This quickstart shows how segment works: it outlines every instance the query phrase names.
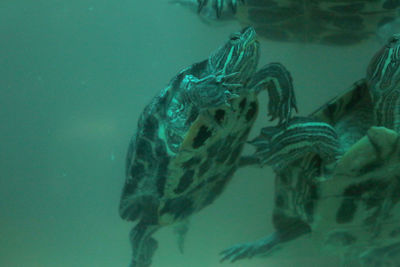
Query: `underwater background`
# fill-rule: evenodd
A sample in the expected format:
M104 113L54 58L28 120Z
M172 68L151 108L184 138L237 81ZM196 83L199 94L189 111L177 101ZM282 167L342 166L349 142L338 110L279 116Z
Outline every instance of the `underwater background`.
M92 0L1 0L0 5L0 222L0 266L16 267L111 266L127 266L132 255L128 237L132 224L121 220L118 214L118 205L124 178L125 154L130 137L135 131L138 117L145 106L182 68L207 58L210 52L225 42L229 34L242 28L237 22L206 25L194 14L178 5L171 5L165 0L120 0L116 1ZM268 167L261 169L248 167L237 171L230 185L215 203L192 217L183 255L179 253L172 227L164 227L154 235L160 245L153 258L153 267L212 267L225 266L240 267L339 266L340 258L319 251L312 243L298 242L288 250L270 258L263 258L220 264L218 252L236 243L255 240L273 231L271 221L274 176ZM309 44L283 43L261 40L261 65L271 62L281 62L288 68L293 77L300 115L306 115L365 75L367 63L381 45L376 38L361 44L348 47L332 47ZM261 110L252 137L269 122L266 114L267 94L260 94Z

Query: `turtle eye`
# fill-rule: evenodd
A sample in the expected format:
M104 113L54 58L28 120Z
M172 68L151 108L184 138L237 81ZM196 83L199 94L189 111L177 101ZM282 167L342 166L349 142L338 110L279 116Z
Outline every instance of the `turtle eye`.
M240 36L236 34L234 34L230 36L230 40L232 41L236 41L240 39Z

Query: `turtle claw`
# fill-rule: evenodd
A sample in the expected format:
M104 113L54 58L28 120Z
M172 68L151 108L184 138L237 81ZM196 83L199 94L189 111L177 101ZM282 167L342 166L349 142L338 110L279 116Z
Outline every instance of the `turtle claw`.
M197 0L198 4L198 8L197 12L200 13L201 13L201 12L206 5L208 4L208 0Z
M254 250L253 250L251 245L249 244L239 244L225 250L220 253L222 256L220 260L220 262L228 261L232 263L238 260L246 258L250 258L254 256Z
M217 20L218 19L220 18L223 11L223 8L224 0L214 0L213 7L215 8Z
M242 0L212 0L212 5L211 7L215 12L216 19L220 19L224 10L224 4L227 3L232 13L232 14L236 14L238 3L239 2L243 4L246 1ZM199 14L205 9L209 2L208 0L197 0L197 3L198 7L197 11Z
M272 251L280 241L277 235L274 233L262 239L255 242L244 243L235 245L225 250L220 253L221 257L220 262L228 261L232 263L238 260L245 259L245 258L250 259L256 256L264 255Z

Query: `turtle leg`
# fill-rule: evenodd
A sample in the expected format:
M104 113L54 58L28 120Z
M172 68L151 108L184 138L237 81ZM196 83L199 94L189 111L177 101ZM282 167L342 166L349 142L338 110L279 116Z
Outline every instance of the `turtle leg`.
M249 259L255 256L265 256L271 253L279 248L281 244L288 242L306 234L311 232L310 226L297 218L290 218L279 213L274 215L274 225L277 230L273 233L259 240L258 241L235 245L221 252L222 257L220 262L227 261L234 262L241 259L249 258Z
M340 146L338 141L338 137L334 128L328 124L323 122L319 122L309 118L303 117L296 117L288 121L287 126L283 125L279 125L275 127L268 127L262 128L259 136L249 142L257 149L253 157L258 158L260 165L272 165L275 170L280 170L296 160L300 159L310 152L317 153L321 158L327 162L335 160L338 155Z
M374 107L375 111L376 120L378 124L388 128L394 130L400 134L400 90L396 89L386 93L380 96L376 102Z
M292 78L288 70L280 63L269 63L255 73L249 85L250 88L258 93L263 90L267 90L269 95L268 114L272 120L279 118L279 123L286 122L290 119L292 109L297 110L296 100L292 82Z
M158 246L157 241L150 236L161 226L148 224L144 221L140 221L130 232L130 240L132 247L132 259L130 267L149 267L151 264L152 257L154 253Z
M183 219L185 220L179 223L174 227L174 231L178 238L178 246L181 253L185 252L184 251L184 244L187 232L188 232L189 228L189 219Z

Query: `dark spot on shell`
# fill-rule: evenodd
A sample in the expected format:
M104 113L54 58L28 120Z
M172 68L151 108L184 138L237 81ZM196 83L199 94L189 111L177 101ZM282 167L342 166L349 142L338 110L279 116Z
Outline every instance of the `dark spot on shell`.
M226 113L225 110L219 109L217 110L216 111L214 117L216 121L218 124L222 124L223 120L224 120L225 114Z
M193 157L191 158L185 162L183 162L181 166L185 169L192 168L192 167L197 165L201 162L201 158L199 157Z
M164 157L166 158L161 159L158 167L157 176L156 187L157 185L157 191L159 195L159 196L163 196L164 194L166 179L167 179L166 174L168 169L168 165L170 161L170 158L168 157Z
M193 170L186 170L185 172L180 179L177 188L173 189L176 194L180 194L184 192L193 182L193 178L195 171Z
M195 138L194 138L192 147L196 149L202 146L205 142L212 134L212 133L209 129L209 128L203 125L204 126L201 126Z
M212 164L212 160L209 158L201 164L199 168L198 175L200 177L202 177L210 168Z
M191 215L194 211L193 202L190 198L186 197L177 197L179 198L171 199L167 200L162 210L160 211L161 215L168 213L172 215L173 215L175 220L181 220Z
M144 121L143 127L142 132L143 130L143 135L151 141L154 141L159 126L158 125L158 120L153 116L148 116Z
M257 106L256 102L252 101L254 102L251 102L249 106L250 106L246 114L246 120L249 121L253 119L257 111Z
M240 114L242 114L244 110L245 106L246 108L247 99L245 98L243 98L240 102L239 104Z
M340 207L337 212L336 217L336 222L340 224L351 222L353 220L355 213L357 209L357 205L356 205L354 200L352 199L347 199L343 201Z

